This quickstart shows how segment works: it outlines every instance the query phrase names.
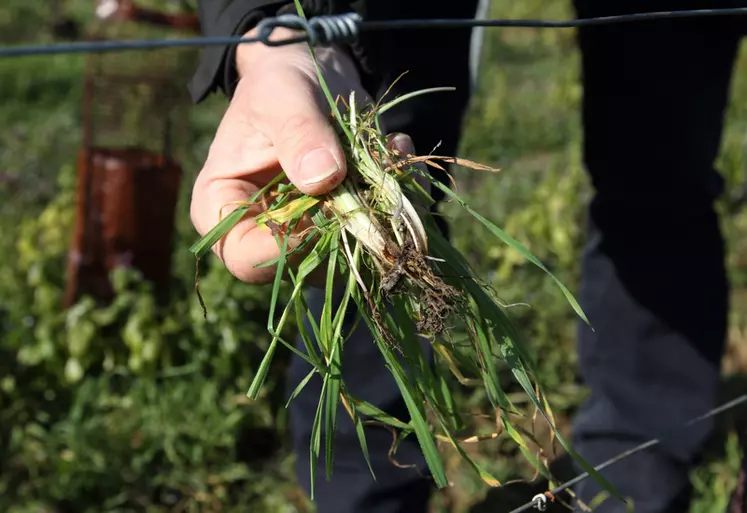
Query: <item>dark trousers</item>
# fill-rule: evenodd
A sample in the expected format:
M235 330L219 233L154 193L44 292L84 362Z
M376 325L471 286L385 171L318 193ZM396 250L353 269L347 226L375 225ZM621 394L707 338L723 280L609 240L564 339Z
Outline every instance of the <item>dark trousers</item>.
M632 496L636 513L686 512L690 498L688 474L713 426L708 421L676 434L666 432L715 406L727 322L728 288L724 264L724 246L713 204L722 191L722 179L714 168L722 131L723 116L739 37L731 22L720 20L683 20L581 30L579 39L584 87L583 115L585 163L596 191L588 215L588 239L583 258L583 278L579 297L596 331L580 326L578 346L581 375L592 394L575 419L574 446L594 465L659 435L663 443L657 448L626 459L603 473L624 494ZM588 478L576 491L587 503L601 490ZM610 499L595 510L600 513L625 512L620 503ZM578 2L582 16L600 14L586 5L595 2ZM607 2L619 11L626 2Z
M580 371L592 394L575 421L574 444L593 465L651 438L714 406L726 329L727 297L723 243L712 204L723 188L713 163L719 146L723 114L739 36L721 22L691 22L682 20L581 30L579 42L583 57L585 162L596 192L589 209L589 235L583 259L583 279L579 297L596 331L579 329ZM329 483L325 481L323 456L317 471L316 498L319 513L374 513L425 512L431 488L415 438L406 440L398 450L398 463L419 468L396 469L387 459L392 433L372 427L367 438L378 482L374 483L365 465L355 433L344 411L340 411L334 475ZM459 125L468 97L467 34L418 34L417 38L392 33L401 52L393 55L391 81L410 63L419 63L399 86L402 91L456 83L459 92L440 97L424 97L395 111L387 120L387 128L413 134L419 152L428 152L441 139L440 154L455 154ZM706 423L677 436L667 435L661 446L612 467L605 475L625 494L634 498L636 513L686 512L689 498L688 472L712 426ZM369 334L362 326L346 345L343 355L345 379L352 392L403 419L408 419L405 406ZM320 380L312 380L290 408L299 481L308 489L310 432L320 393ZM289 375L289 392L307 374L308 365L294 358ZM576 491L587 502L599 491L590 479ZM611 499L595 511L606 513L626 511ZM604 14L579 1L577 7L581 16ZM322 295L311 291L308 302L320 311ZM623 11L634 2L605 2ZM427 62L431 55L439 55L438 62Z

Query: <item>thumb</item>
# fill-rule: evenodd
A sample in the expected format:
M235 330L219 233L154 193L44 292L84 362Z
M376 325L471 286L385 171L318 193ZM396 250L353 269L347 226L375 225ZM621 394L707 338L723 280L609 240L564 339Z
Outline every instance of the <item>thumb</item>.
M265 73L260 79L256 79L249 92L252 105L252 123L269 138L277 153L277 160L292 183L305 194L316 195L326 193L342 182L346 173L345 154L335 131L330 122L329 107L324 107L318 84L302 71L292 67L278 67L271 73Z

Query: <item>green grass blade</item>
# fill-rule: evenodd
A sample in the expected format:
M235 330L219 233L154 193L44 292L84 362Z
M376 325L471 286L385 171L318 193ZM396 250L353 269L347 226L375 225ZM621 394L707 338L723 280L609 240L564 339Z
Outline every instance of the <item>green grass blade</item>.
M333 351L333 355L330 364L331 371L328 375L329 382L326 390L325 423L326 474L328 479L331 477L333 468L334 438L336 432L338 407L342 369L341 368L340 351Z
M197 242L190 247L190 252L194 254L198 259L205 255L212 247L216 243L236 225L248 210L248 206L240 206L233 211L225 218L221 221ZM285 173L280 173L261 189L254 194L246 203L253 203L266 192L278 183L285 178Z
M314 497L315 481L316 467L319 458L321 439L321 424L324 402L320 399L311 432L310 455L310 497L313 502ZM324 397L328 383L329 374L324 376L322 387L321 396Z
M387 315L385 318L388 325L388 328L402 348L402 352L409 356L408 363L413 365L413 373L412 380L423 388L428 389L432 388L435 384L434 378L430 370L430 366L426 359L416 333L411 317L412 313L408 310L406 302L408 301L401 296L394 296L391 300L393 315Z
M304 314L311 316L307 309L304 309L304 303L302 300L302 295L300 292L294 300L295 314L298 320L299 330L299 334L309 355L315 362L319 362L314 367L322 367L326 371L326 367L321 360L316 348L302 322Z
M485 332L484 326L479 320L473 317L469 321L469 326L475 333L477 344L475 348L479 358L483 379L488 396L494 408L507 409L510 407L501 388L495 365L493 364L492 350L489 338Z
M310 44L308 46L320 85L340 127L344 132L351 144L354 140L354 136L344 121L343 117L336 103L335 98L333 98L319 66L314 49ZM300 0L294 0L298 16L304 19L307 19Z
M377 117L399 104L415 97L436 92L456 91L456 87L435 87L420 90L405 94L394 99L380 106L377 110Z
M288 408L290 404L298 395L306 385L317 372L317 368L313 368L307 375L299 384L294 390L291 394L286 404L286 408Z
M277 347L277 338L273 338L271 343L267 350L247 392L247 397L253 400L257 400L260 392L266 380L273 357Z
M404 422L388 414L382 410L368 402L356 399L350 396L350 400L360 413L377 421L403 431L408 432L412 431L413 429L412 425Z
M458 413L451 391L449 384L445 377L439 373L438 378L438 385L437 392L439 396L439 402L443 404L448 414L446 418L448 421L448 428L455 431L462 429L464 426L463 420Z
M320 331L317 322L314 318L303 294L299 293L296 297L296 317L301 328L301 333L308 350L316 354L316 349L309 338L302 321L304 312L309 321L314 337L317 342L320 338Z
M531 400L534 405L545 419L559 441L563 447L574 460L609 493L623 502L626 502L620 492L579 455L574 451L570 445L551 422L536 395L532 385L523 367L522 363L513 350L513 343L499 344L506 360L511 367L514 375Z
M305 258L298 267L298 279L303 280L329 257L331 252L332 247L339 247L339 230L327 232L324 234L314 248Z
M273 338L268 349L263 358L247 393L248 398L256 400L266 379L277 345L279 337L279 333L282 329L282 324L290 308L290 304L286 307L282 315L277 332L273 327L274 314L279 292L285 260L283 258L287 251L287 248L290 237L286 236L281 247L281 259L276 270L276 274L273 286L272 295L268 320L268 331L273 334ZM288 234L290 233L291 227L289 227Z
M333 323L332 339L330 343L330 360L329 364L331 371L330 383L327 393L326 418L326 469L328 480L332 473L334 434L336 429L338 405L342 379L342 366L343 336L342 329L350 298L357 285L354 274L350 272L348 282L338 307ZM349 265L356 265L360 259L361 245L357 243L353 256L354 261ZM340 253L339 260L345 260L344 256ZM331 246L336 250L336 246L332 242ZM328 284L333 281L328 277ZM327 293L331 295L331 288ZM335 257L331 256L330 261Z
M429 427L425 419L424 413L421 409L421 404L412 396L416 393L410 386L406 375L393 354L388 348L382 347L385 357L399 387L411 417L411 422L429 468L438 487L443 488L449 485L440 455Z
M423 398L415 389L410 386L410 382L405 372L396 357L379 334L375 326L367 314L364 314L364 318L367 322L377 344L386 361L387 366L394 377L411 417L411 425L417 437L424 456L436 484L440 489L448 486L444 468L433 437L425 418L423 408ZM355 299L361 309L367 308L356 294ZM417 401L413 395L418 396Z
M240 206L234 210L214 227L202 238L192 246L190 247L190 251L198 258L202 257L223 237L242 219L248 209L246 206Z
M520 243L497 226L474 210L462 199L448 187L437 180L433 180L432 184L440 189L448 196L456 201L468 212L479 221L506 244L518 252L525 258L541 269L552 278L559 287L569 303L574 310L584 321L588 325L590 325L589 321L578 302L568 288L543 264ZM418 170L423 176L427 175Z
M274 334L273 326L275 311L282 283L284 269L287 257L287 252L292 228L290 225L281 244L277 235L275 237L276 241L280 247L280 259L277 267L271 295L271 299L268 317L268 321L267 330Z
M332 315L332 311L334 303L334 282L335 270L338 262L339 248L339 238L332 238L330 241L329 255L325 288L325 294L320 323L320 338L318 342L326 358L329 359L331 350L331 345L333 336Z
M342 388L342 392L350 406L352 419L363 455L369 469L374 480L377 480L376 476L370 461L370 457L364 427L355 405L351 397L345 392L344 388Z

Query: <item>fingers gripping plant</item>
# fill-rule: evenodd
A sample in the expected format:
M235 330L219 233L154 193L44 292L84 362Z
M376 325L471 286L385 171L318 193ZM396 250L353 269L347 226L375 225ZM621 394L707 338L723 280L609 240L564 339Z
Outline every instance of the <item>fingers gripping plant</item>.
M344 182L325 196L307 196L287 181L282 173L233 211L190 249L199 259L236 224L253 204L262 204L265 210L254 218L259 228L271 230L280 248L280 257L259 265L277 265L267 330L274 336L247 395L257 399L279 343L307 361L313 368L290 396L292 401L316 373L322 377L322 390L310 442L312 487L321 444L322 424L324 420L327 477L331 476L336 416L340 402L356 428L362 451L371 469L364 430L364 418L416 436L436 484L441 488L448 484L436 441L449 443L490 487L501 484L467 455L455 434L459 423L445 375L437 369L445 367L461 382L473 375L484 386L495 413L497 425L516 442L524 455L542 475L551 479L543 459L536 456L527 443L528 433L512 425L509 414L517 410L501 387L494 359L502 359L565 449L614 496L621 498L599 474L574 452L555 427L553 416L522 340L491 291L480 283L465 259L439 231L427 207L434 201L421 183L426 181L446 194L507 244L550 275L557 283L577 314L587 320L572 294L532 254L494 224L470 208L457 194L434 178L421 163L440 169L439 159L482 170L493 169L452 157L402 155L388 147L378 117L398 103L420 94L451 90L447 87L417 91L385 103L359 108L352 93L343 112L332 96L317 65L318 75L347 156L348 172ZM356 315L365 322L403 396L411 418L408 423L392 417L370 404L350 395L342 378L341 363L346 341L343 325L345 314L354 305ZM312 272L326 270L325 301L320 319L313 319L301 293ZM308 317L316 345L302 323L298 323L307 354L279 336L292 311L299 321ZM282 277L289 277L293 290L276 326L274 322ZM442 366L432 366L421 344L423 338L429 342ZM467 342L454 340L446 326L460 326L468 335ZM334 292L343 291L335 310ZM299 16L303 16L300 4L296 1ZM301 263L291 269L290 260Z

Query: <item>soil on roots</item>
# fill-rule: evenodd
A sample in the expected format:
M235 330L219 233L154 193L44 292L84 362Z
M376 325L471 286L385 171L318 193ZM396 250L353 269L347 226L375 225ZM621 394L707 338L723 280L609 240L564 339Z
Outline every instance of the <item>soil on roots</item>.
M408 293L418 298L419 316L416 327L420 333L438 334L446 330L446 320L463 299L462 293L456 288L446 283L438 276L434 272L427 258L418 250L413 242L408 238L396 254L392 256L391 268L382 274L380 289L384 297Z

